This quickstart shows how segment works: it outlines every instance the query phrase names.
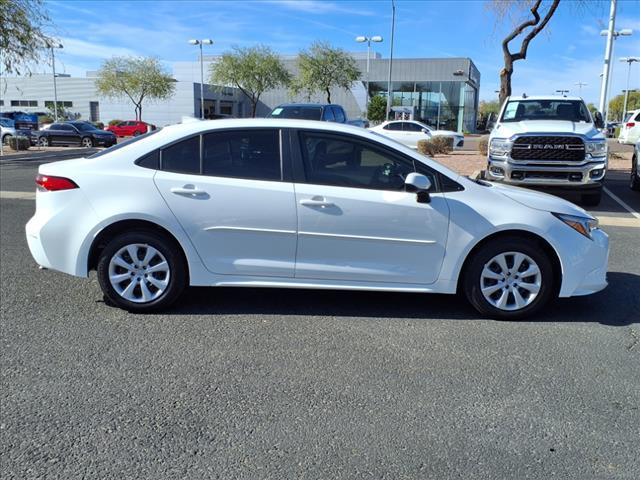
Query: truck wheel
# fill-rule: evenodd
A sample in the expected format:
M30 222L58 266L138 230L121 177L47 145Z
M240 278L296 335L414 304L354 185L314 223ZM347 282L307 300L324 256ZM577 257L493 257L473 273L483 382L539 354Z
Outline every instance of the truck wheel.
M602 195L602 191L600 189L597 193L583 194L581 197L581 203L586 206L596 206L600 204Z
M640 191L640 179L638 178L637 161L635 155L632 161L632 165L630 179L630 187L631 189L636 191Z

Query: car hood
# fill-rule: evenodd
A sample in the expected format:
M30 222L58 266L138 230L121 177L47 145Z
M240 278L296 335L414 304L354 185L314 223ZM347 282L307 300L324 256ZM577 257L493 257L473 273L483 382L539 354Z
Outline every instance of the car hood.
M536 210L586 217L594 217L587 211L572 203L556 196L524 188L497 183L491 183L497 192L520 204Z
M558 134L565 134L563 133L583 135L588 138L599 139L604 139L604 135L590 123L577 122L554 120L526 120L517 122L507 122L498 124L491 133L491 137L502 138L509 138L514 135L519 134L547 133Z
M458 132L445 130L431 130L432 131L430 133L434 136L462 136L462 134Z

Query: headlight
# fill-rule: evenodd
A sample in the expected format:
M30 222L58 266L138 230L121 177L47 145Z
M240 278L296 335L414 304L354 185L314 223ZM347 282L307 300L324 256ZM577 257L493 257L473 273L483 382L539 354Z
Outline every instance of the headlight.
M510 152L511 148L511 142L506 139L495 138L491 140L489 149L490 155L499 156L506 156Z
M600 141L596 142L586 142L586 152L591 154L592 157L605 157L607 153L607 143L604 141Z
M598 219L591 217L584 217L565 214L557 213L552 213L553 215L567 225L588 238L591 239L591 233L594 229L598 228Z

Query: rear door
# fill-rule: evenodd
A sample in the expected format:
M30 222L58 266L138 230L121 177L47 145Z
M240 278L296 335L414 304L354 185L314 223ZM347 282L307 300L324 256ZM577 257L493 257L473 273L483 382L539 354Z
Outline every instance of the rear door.
M177 142L161 150L161 170L155 175L155 182L162 195L193 243L208 270L217 274L270 277L293 277L296 247L296 213L293 183L285 178L280 147L282 133L279 129L254 129L213 131Z

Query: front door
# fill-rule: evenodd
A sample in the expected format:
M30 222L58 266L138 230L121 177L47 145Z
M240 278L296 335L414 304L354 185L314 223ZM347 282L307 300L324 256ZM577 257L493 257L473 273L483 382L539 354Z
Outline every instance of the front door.
M254 276L292 277L294 273L296 242L296 216L293 184L282 180L280 145L280 132L276 129L250 129L241 131L220 131L192 137L164 148L161 153L161 169L155 176L155 182L163 197L188 235L209 271L219 274Z
M304 168L304 180L295 184L298 216L298 243L295 278L393 283L430 284L437 280L444 256L449 222L449 209L442 194L432 193L430 203L418 203L416 194L404 192L404 179L408 173L415 171L414 161L376 144L349 136L308 131L298 133ZM431 172L431 180L437 193L437 175Z

